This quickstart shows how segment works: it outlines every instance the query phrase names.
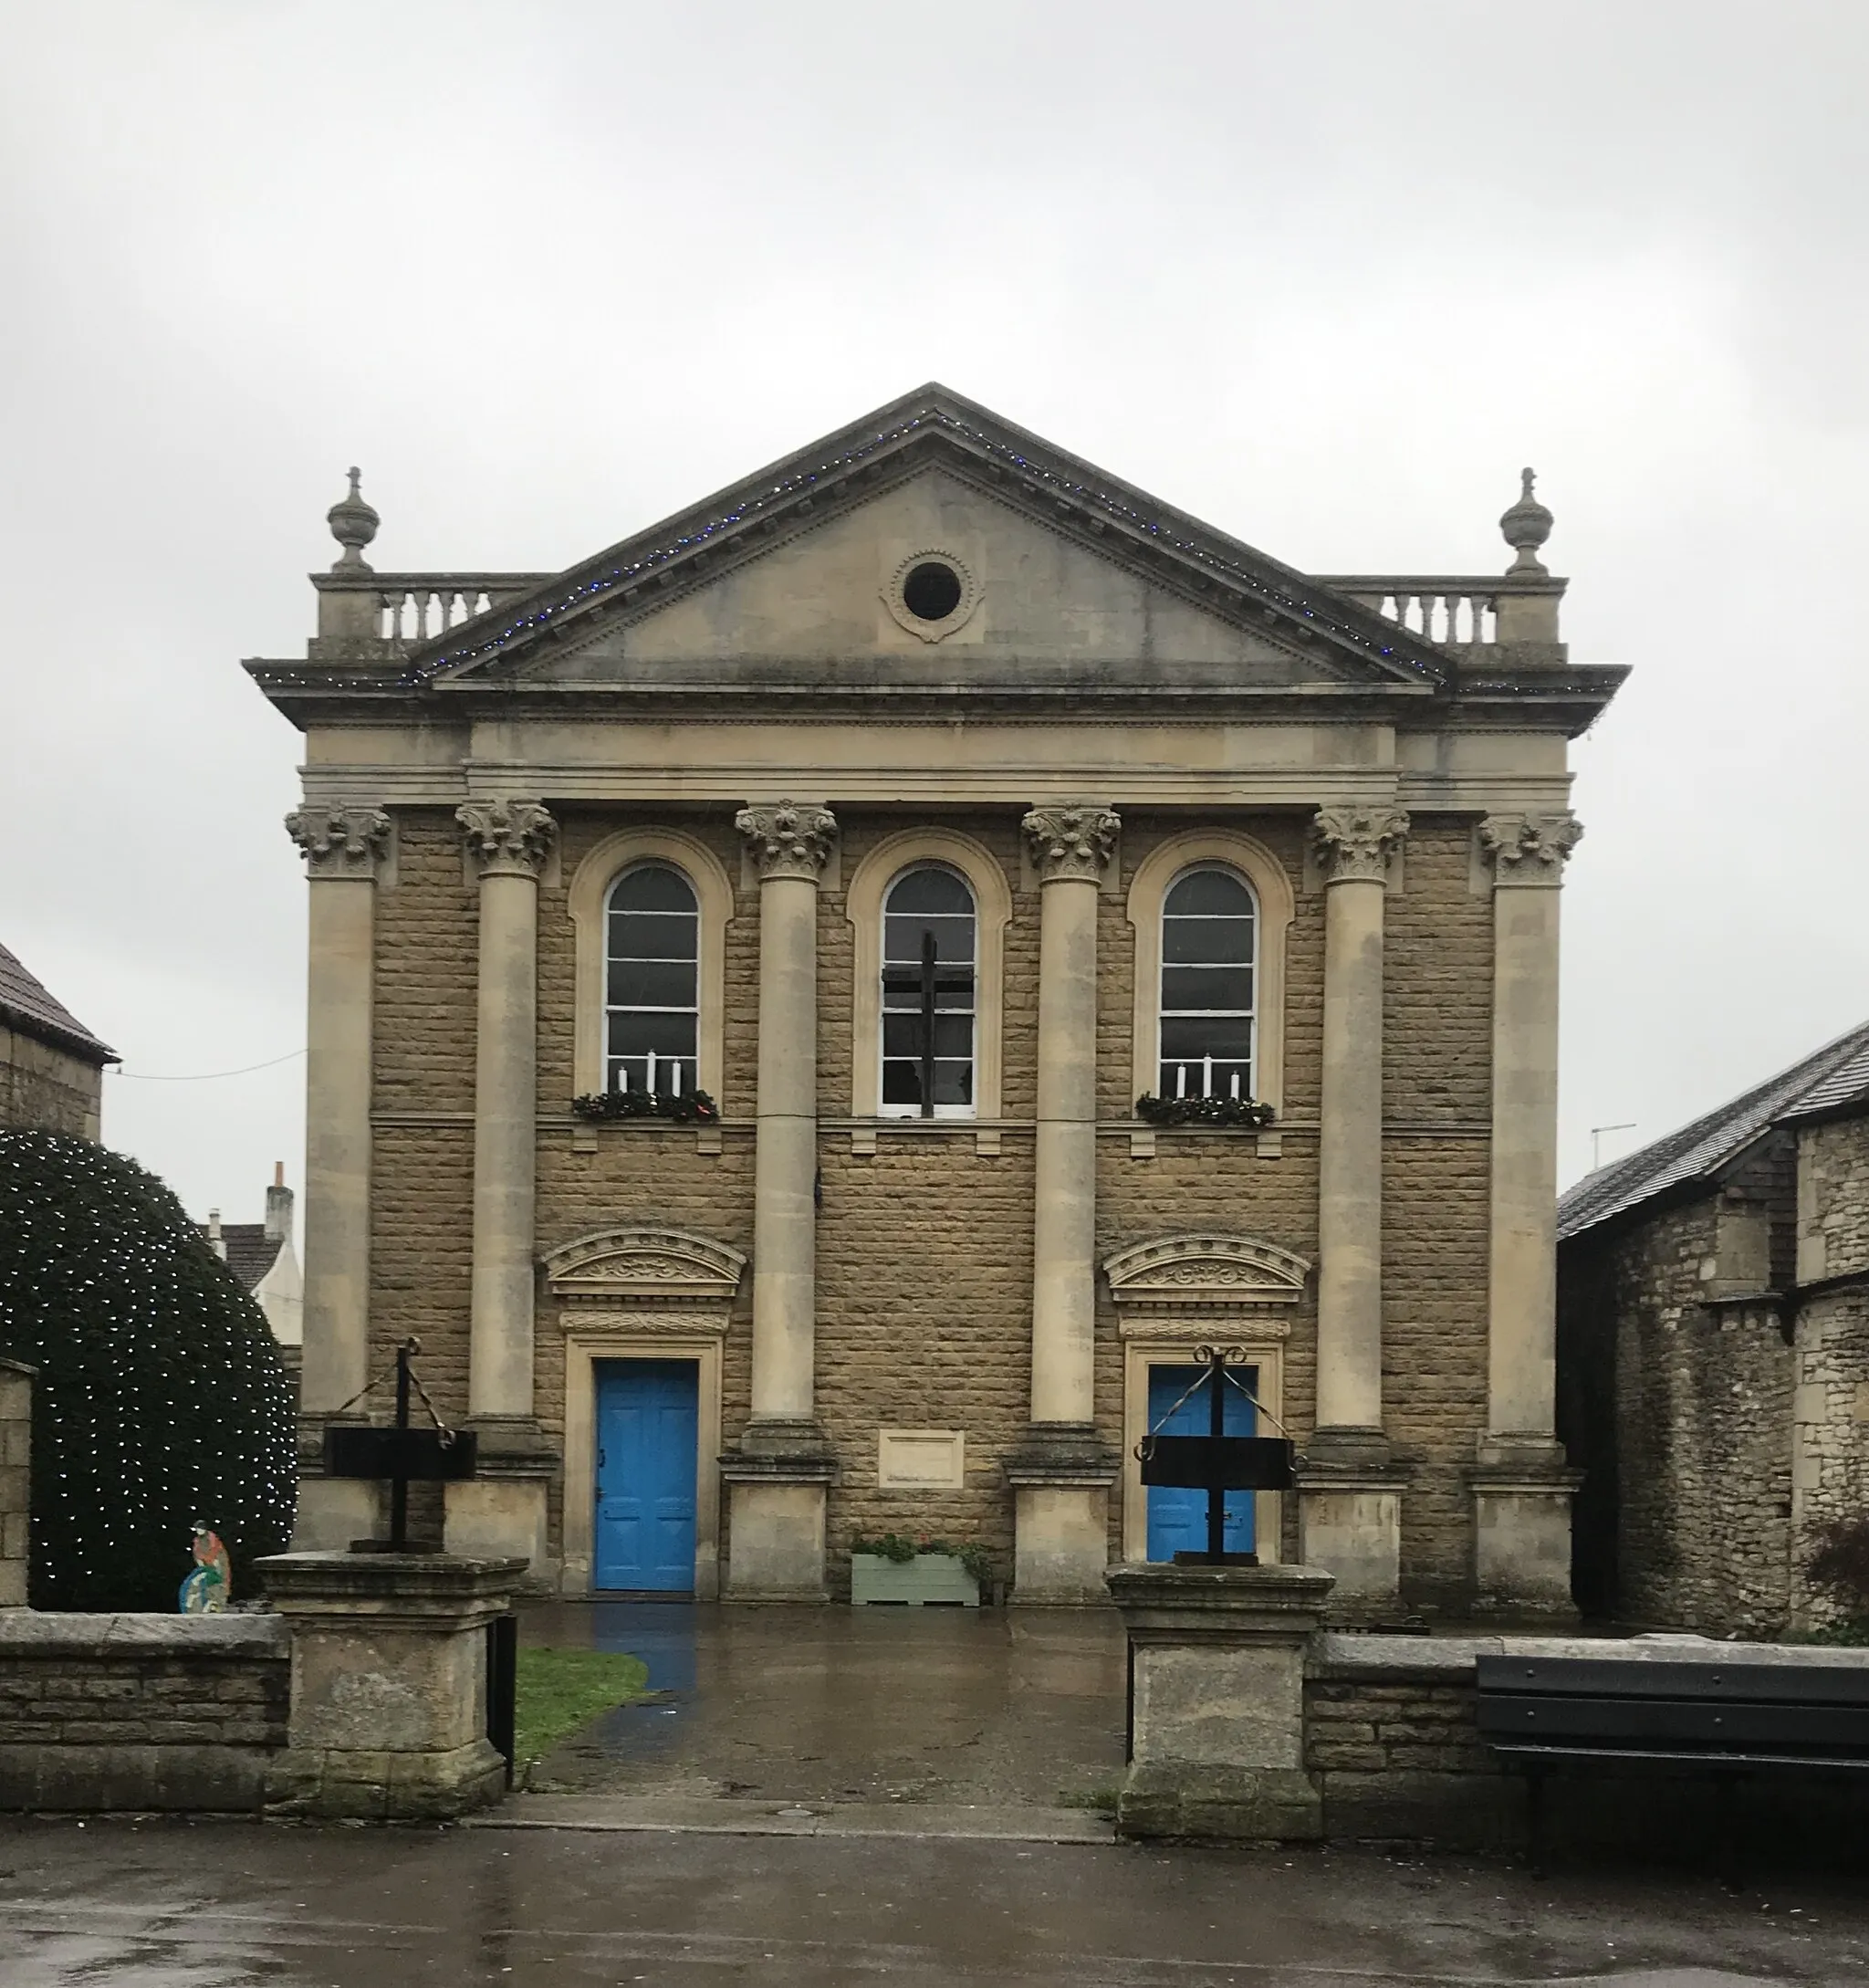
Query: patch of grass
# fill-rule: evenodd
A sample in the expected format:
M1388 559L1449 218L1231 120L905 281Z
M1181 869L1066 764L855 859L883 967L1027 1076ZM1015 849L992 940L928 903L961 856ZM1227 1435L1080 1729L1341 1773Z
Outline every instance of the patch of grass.
M1120 1791L1115 1785L1110 1785L1089 1790L1060 1791L1060 1805L1113 1815L1118 1809Z
M638 1658L623 1653L594 1650L520 1648L517 1659L516 1759L520 1763L543 1757L558 1743L604 1711L647 1695L647 1666Z
M1809 1632L1783 1634L1778 1640L1822 1646L1854 1648L1869 1646L1869 1617L1854 1616L1833 1621Z

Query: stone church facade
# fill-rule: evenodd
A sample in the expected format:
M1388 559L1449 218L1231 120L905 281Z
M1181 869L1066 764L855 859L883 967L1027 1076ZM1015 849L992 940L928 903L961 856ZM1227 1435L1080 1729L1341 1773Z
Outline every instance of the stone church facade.
M984 1545L1018 1601L1102 1599L1104 1565L1167 1550L1133 1451L1204 1343L1244 1350L1263 1428L1288 1428L1304 1453L1296 1493L1257 1493L1242 1521L1259 1555L1330 1566L1343 1610L1569 1607L1571 1470L1553 1432L1558 886L1573 842L1566 744L1603 708L1623 672L1569 661L1531 484L1501 522L1516 561L1498 577L1303 576L941 388L926 388L560 574L384 573L364 562L379 520L356 490L330 514L339 545L307 658L247 666L306 739L303 804L288 822L311 874L301 1545L339 1544L374 1522L371 1490L318 1475L318 1437L412 1333L438 1407L479 1430L483 1474L446 1491L449 1545L527 1557L540 1585L813 1599L841 1590L851 1538L891 1530Z

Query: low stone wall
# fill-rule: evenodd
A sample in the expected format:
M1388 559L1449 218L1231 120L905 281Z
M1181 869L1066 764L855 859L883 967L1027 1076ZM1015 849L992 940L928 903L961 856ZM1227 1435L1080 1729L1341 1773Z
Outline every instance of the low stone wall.
M257 1812L263 1805L267 1766L287 1741L291 1644L287 1624L275 1617L43 1614L16 1609L0 1615L0 1810Z
M1316 1638L1307 1662L1304 1701L1306 1764L1322 1786L1326 1837L1432 1840L1467 1849L1516 1847L1526 1831L1523 1779L1506 1773L1477 1733L1476 1658L1480 1651L1561 1648L1541 1639L1426 1637L1328 1633Z
M1623 1640L1519 1637L1424 1637L1327 1633L1314 1637L1307 1658L1304 1701L1306 1764L1321 1784L1327 1839L1396 1839L1473 1851L1520 1851L1528 1836L1527 1780L1491 1752L1478 1734L1476 1660L1480 1653L1551 1657L1649 1656L1658 1659L1729 1647L1744 1662L1869 1666L1869 1650L1775 1645L1713 1645L1704 1638L1658 1636ZM1616 1767L1598 1762L1553 1772L1547 1784L1545 1836L1553 1847L1698 1860L1713 1854L1719 1811L1705 1773ZM1766 1774L1744 1782L1742 1829L1757 1853L1770 1852L1801 1861L1855 1866L1869 1837L1869 1793L1854 1784L1864 1776Z

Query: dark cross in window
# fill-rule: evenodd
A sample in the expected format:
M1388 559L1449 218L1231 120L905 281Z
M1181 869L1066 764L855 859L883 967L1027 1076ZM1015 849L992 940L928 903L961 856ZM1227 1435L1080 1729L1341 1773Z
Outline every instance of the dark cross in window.
M936 941L933 932L924 932L919 967L898 966L885 969L882 979L885 994L909 994L917 999L920 1116L931 1119L934 1114L935 1020L939 994L945 992L972 992L973 968L943 968L938 964ZM906 1011L899 1008L888 1011L899 1015Z

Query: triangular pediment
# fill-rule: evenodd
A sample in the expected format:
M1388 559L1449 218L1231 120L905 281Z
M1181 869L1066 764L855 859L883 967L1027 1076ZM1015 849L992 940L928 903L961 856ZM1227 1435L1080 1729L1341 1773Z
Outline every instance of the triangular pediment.
M1370 611L938 387L926 388L438 638L411 658L412 680L443 688L495 679L512 688L852 687L934 685L961 688L1175 687L1436 689L1445 679L1446 657ZM912 578L936 570L933 615Z

